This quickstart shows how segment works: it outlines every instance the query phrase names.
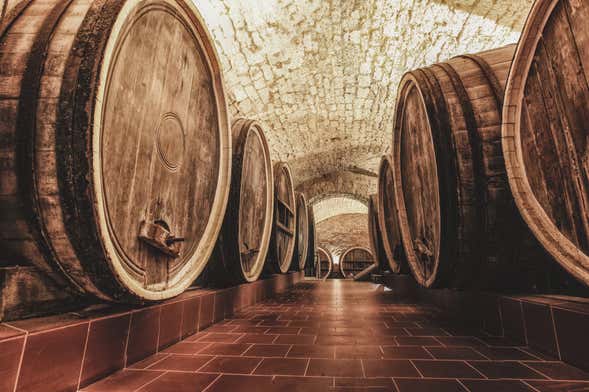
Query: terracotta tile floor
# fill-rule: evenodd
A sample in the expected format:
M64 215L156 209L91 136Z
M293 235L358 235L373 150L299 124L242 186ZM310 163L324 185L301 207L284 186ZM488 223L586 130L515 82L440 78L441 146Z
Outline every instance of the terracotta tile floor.
M532 391L589 391L589 374L523 347L508 346L500 339L489 339L474 332L466 333L458 320L446 320L434 307L400 302L389 292L374 284L345 281L305 281L281 296L251 308L186 339L153 356L84 389L88 392L139 391L208 391L373 391L433 391L509 392Z

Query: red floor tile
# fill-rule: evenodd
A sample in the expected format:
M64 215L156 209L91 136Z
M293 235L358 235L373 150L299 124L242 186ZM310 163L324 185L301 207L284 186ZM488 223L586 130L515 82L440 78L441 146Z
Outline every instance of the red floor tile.
M565 391L570 392L585 392L589 391L589 382L565 381L539 381L531 380L526 382L540 392L561 392Z
M454 380L418 379L395 379L399 392L469 392L458 381Z
M311 344L315 343L316 337L311 335L280 335L274 342L274 344Z
M363 366L366 377L419 377L419 374L416 368L412 365L411 361L405 360L363 360Z
M176 344L169 347L162 352L166 353L181 354L193 355L198 353L207 347L215 343L201 342L180 342Z
M233 375L223 374L211 386L207 388L207 392L250 391L254 391L261 392L274 390L271 376L255 376Z
M223 373L244 374L250 374L262 360L261 358L239 357L217 357L210 361L207 365L199 370L203 372Z
M278 336L279 335L257 334L246 334L240 338L237 342L238 343L264 343L269 344L274 342L274 341Z
M589 374L572 366L559 362L525 362L525 364L542 374L547 376L552 379L557 380L589 381Z
M84 389L84 392L126 392L133 391L145 385L163 375L165 372L134 370L123 370L103 380L89 386Z
M439 341L432 337L412 337L406 336L408 337L396 337L396 342L401 346L440 346L441 344Z
M150 370L160 370L183 371L193 372L196 371L215 357L211 356L206 356L198 355L194 356L184 355L171 354L171 355L152 365L147 368Z
M216 333L213 332L209 333L205 333L195 341L202 342L225 343L234 343L241 338L244 334L224 333Z
M293 345L287 355L287 357L311 358L335 359L335 346L319 345Z
M245 344L223 343L213 343L200 351L200 354L215 355L240 355L247 351L252 345L250 344Z
M382 349L384 358L389 359L433 359L432 355L426 351L423 347L411 346L383 346Z
M535 390L522 382L517 380L462 380L463 385L464 385L472 392L532 392Z
M383 358L383 353L380 348L380 346L371 346L351 345L346 346L336 346L335 353L336 359L379 359Z
M435 359L465 360L484 360L488 358L486 358L478 352L468 347L430 347L426 349L432 354Z
M469 361L470 364L490 379L497 379L501 378L512 379L545 379L546 377L526 366L518 362L510 361L495 361L491 362L487 361Z
M327 359L311 359L307 369L306 375L311 376L345 377L364 377L361 360L353 360L339 359L335 360Z
M169 372L154 380L138 390L138 392L187 392L202 391L215 380L220 376L216 374L190 373L173 372Z
M333 383L332 378L324 377L306 377L284 376L278 376L273 379L272 384L273 390L281 392L297 391L304 392L324 392L332 390Z
M281 375L304 376L309 360L305 359L287 358L265 358L253 373L260 375Z
M244 354L245 356L264 357L284 357L290 349L291 345L267 344L253 344Z
M354 378L345 377L341 378L335 378L335 386L336 390L349 391L371 391L369 392L378 391L397 391L394 381L390 378Z
M465 362L461 361L433 360L415 360L413 362L423 376L433 378L485 378L481 374L470 366Z

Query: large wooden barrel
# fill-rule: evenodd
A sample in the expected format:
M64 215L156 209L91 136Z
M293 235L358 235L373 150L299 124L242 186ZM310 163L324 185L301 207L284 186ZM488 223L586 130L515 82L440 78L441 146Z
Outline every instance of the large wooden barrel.
M31 0L1 38L0 48L2 111L2 147L0 151L0 247L12 257L27 259L60 282L67 281L79 291L109 300L124 301L160 300L182 293L202 271L212 251L221 226L228 196L230 165L230 130L220 68L212 40L192 2L181 0L107 0L85 1Z
M392 199L395 203L403 245L410 268L419 283L427 287L433 286L491 288L534 288L544 278L547 264L538 247L522 248L527 243L524 225L517 213L510 192L502 156L501 141L501 119L504 86L516 46L513 45L473 55L461 56L440 64L406 73L400 84L393 138L393 157L383 159L381 183L393 189ZM392 207L380 208L390 215ZM386 178L392 167L392 182Z
M352 247L345 251L340 258L340 270L344 279L353 279L358 274L375 263L373 254L368 249L361 247Z
M310 230L309 219L309 209L307 205L306 199L303 193L296 192L296 235L294 259L291 265L291 269L299 271L304 270L307 260L309 245Z
M331 253L324 249L318 246L315 256L317 268L316 267L317 274L317 278L324 280L330 277L332 273L334 265Z
M266 266L266 271L270 273L286 273L289 269L293 259L296 239L296 204L292 176L289 166L283 162L279 162L274 165L274 221L270 249L271 254Z
M382 238L382 245L391 271L396 273L407 272L408 265L402 241L395 200L393 189L393 160L392 155L388 154L383 156L379 167L378 180L378 222Z
M232 135L233 159L232 163L231 182L228 205L217 246L218 250L207 265L203 283L215 286L256 281L262 272L268 252L273 222L274 196L274 182L270 154L263 127L260 123L252 120L239 119L233 122Z
M12 23L22 12L29 4L33 0L0 0L0 37L9 28Z
M383 248L381 231L379 226L378 203L377 195L372 195L369 197L368 212L368 232L371 252L374 256L375 262L377 264L380 271L386 271L390 268L384 248Z
M503 149L510 185L519 210L531 230L542 245L565 269L583 283L589 286L589 45L589 2L582 0L536 0L519 42L508 81L502 130Z

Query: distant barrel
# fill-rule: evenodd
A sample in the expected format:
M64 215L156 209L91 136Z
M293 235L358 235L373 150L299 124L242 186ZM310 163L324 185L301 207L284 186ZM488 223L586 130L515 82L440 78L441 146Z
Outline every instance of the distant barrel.
M296 270L304 270L307 260L309 249L310 230L309 209L304 193L296 192L296 241L294 259L291 265L291 269Z
M346 250L342 255L339 263L342 276L346 279L353 279L358 274L363 271L368 267L375 264L374 256L368 249L361 247L353 247Z

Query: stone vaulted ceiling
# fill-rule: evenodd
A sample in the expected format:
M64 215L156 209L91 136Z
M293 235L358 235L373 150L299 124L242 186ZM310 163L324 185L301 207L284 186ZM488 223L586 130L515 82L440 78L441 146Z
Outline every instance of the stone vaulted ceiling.
M397 86L406 71L446 59L455 55L488 49L516 41L533 0L194 0L203 16L214 38L222 62L232 115L242 115L265 122L273 160L284 160L290 164L298 189L306 192L308 198L316 202L334 195L355 197L365 203L367 196L376 191L376 172L381 155L389 149Z

